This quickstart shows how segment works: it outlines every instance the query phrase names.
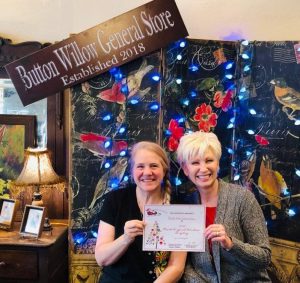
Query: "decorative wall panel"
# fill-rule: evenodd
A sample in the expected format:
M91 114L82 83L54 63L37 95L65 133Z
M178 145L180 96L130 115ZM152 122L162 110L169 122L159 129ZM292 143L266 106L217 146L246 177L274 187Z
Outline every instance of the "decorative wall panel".
M134 143L141 140L157 141L158 137L159 109L157 101L160 96L160 80L156 81L152 79L154 74L160 75L160 51L152 54L96 77L71 89L72 98L72 201L71 216L72 220L71 227L74 251L80 253L93 253L99 222L99 214L104 195L111 190L121 188L127 185L130 180L128 161L128 152Z
M219 177L229 181L239 183L254 193L262 207L274 249L272 264L270 271L274 282L298 282L299 254L298 243L300 239L300 197L300 95L300 51L298 42L227 42L190 39L173 43L163 50L127 64L72 88L72 177L71 234L72 252L77 256L75 270L78 263L78 254L93 254L99 221L99 214L103 198L108 191L124 187L131 181L128 161L131 147L136 141L147 140L159 142L168 152L171 163L171 179L174 192L183 192L190 187L176 161L175 153L180 137L191 130L214 131L221 141L223 152L220 167ZM279 262L276 245L283 242L296 247L290 249L293 253L286 253L287 259ZM279 265L286 262L293 257L293 264L287 268ZM94 264L91 272L95 272Z

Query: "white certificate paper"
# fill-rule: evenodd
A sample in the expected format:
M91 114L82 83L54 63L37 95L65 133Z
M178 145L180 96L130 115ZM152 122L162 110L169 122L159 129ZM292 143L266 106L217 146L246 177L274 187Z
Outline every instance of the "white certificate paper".
M146 224L143 236L143 251L178 251L205 252L205 240L204 236L205 224L205 206L201 205L145 205L144 212L144 217L143 219Z

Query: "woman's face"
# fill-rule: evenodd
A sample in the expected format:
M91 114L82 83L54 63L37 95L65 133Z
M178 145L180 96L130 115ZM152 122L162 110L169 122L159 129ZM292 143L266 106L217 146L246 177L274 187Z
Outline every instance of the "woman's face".
M198 189L203 190L208 190L214 188L214 185L216 182L219 166L219 161L216 157L214 152L209 148L201 159L200 156L196 156L187 161L183 166L183 170L185 174L195 185Z
M137 187L143 191L148 192L153 192L161 189L161 184L165 174L160 157L156 154L151 151L144 149L140 149L142 150L137 151L133 160L134 164L132 170L132 174Z

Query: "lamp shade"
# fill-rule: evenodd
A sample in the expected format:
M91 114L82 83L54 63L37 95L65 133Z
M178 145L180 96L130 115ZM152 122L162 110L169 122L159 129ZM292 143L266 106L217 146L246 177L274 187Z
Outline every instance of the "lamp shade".
M25 148L24 164L23 168L18 178L15 180L14 185L20 186L25 185L25 186L36 185L41 185L39 186L56 184L62 181L60 177L56 174L52 166L48 151L47 149L33 148Z

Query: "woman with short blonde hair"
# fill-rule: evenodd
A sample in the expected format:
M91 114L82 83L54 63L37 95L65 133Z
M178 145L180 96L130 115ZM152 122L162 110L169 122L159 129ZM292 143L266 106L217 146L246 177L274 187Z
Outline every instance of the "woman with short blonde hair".
M268 234L263 213L252 192L239 186L227 183L218 178L219 164L221 156L221 145L215 133L195 132L181 137L177 152L178 160L185 174L191 181L194 188L189 199L189 203L205 205L206 209L205 223L206 227L204 236L206 240L206 251L201 253L195 252L189 254L182 282L187 283L212 283L271 282L266 271L271 259L271 252L268 239Z

